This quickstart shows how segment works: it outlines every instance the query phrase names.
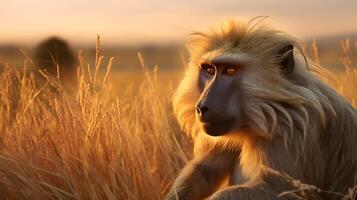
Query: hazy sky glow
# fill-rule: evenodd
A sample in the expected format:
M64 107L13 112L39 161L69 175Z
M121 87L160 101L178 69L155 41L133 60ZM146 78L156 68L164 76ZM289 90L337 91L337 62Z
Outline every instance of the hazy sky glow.
M247 19L259 15L268 15L277 27L299 37L311 37L315 36L357 32L357 0L301 0L297 1L283 0L252 0L248 1L232 0L189 0L173 1L151 0L103 0L99 1L89 0L84 1L74 0L0 0L0 20L1 24L0 39L0 44L7 43L20 43L33 44L50 35L58 35L78 44L94 43L97 32L101 35L105 44L133 44L177 41L181 40L190 32L196 30L204 30L229 18L243 18Z

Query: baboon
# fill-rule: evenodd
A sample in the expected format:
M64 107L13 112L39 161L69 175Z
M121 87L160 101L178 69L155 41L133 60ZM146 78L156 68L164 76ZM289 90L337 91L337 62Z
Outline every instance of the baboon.
M44 69L54 76L60 76L60 78L70 79L75 76L75 64L76 64L74 55L70 47L66 41L60 38L56 37L50 37L44 41L39 44L35 51L35 56L34 54L36 66L39 69Z
M354 186L356 178L357 156L357 112L349 103L321 80L320 73L323 69L306 57L299 42L289 35L254 20L247 22L231 22L221 26L219 31L200 32L193 34L193 39L188 45L190 60L184 76L173 98L173 108L177 119L184 131L191 134L194 140L194 159L186 165L174 183L166 199L194 200L207 198L213 200L228 200L232 199L247 200L296 199L296 195L304 195L303 199L320 197L324 199L341 199L341 196L323 191L332 191L345 194ZM303 183L313 185L320 189L306 191L283 193L295 190L296 183ZM227 186L221 185L227 182Z

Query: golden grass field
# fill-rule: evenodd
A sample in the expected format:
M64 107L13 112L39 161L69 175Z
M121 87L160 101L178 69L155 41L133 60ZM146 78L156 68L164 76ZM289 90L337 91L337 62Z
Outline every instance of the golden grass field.
M139 54L138 59L142 68L141 72L112 72L112 68L121 58L103 58L98 49L97 55L94 63L87 63L82 53L79 57L79 68L76 82L60 82L60 77L52 76L44 72L30 72L31 58L25 58L22 66L15 66L1 59L0 75L0 199L67 199L90 200L139 199L150 200L162 199L178 172L191 157L191 140L182 134L173 116L170 103L171 96L182 74L183 69L162 72L158 69L150 70L145 64L144 58ZM348 99L357 107L357 65L351 61L353 46L351 42L343 42L341 61L345 68L338 74L326 74L326 81ZM320 62L317 48L315 43L306 49L315 61ZM353 199L353 191L344 198Z

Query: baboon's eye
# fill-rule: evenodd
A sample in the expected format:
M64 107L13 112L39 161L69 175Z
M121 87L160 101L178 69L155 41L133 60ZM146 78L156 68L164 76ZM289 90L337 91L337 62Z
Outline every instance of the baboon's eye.
M201 63L201 68L205 73L207 76L214 76L216 72L216 70L214 66L210 64L204 63L202 65Z
M233 68L226 68L225 73L225 74L230 75L234 75L236 73L237 69Z

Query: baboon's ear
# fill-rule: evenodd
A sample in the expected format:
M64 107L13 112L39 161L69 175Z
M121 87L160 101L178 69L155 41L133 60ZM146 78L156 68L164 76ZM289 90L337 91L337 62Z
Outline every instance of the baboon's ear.
M290 74L294 69L295 64L293 51L294 47L292 44L289 44L285 46L280 50L278 52L278 58L282 58L280 61L279 59L280 63L282 72L286 75Z

